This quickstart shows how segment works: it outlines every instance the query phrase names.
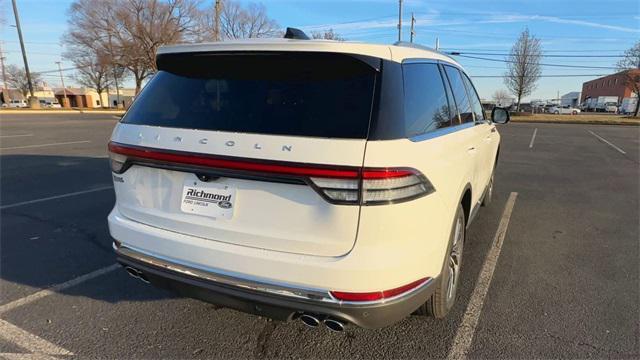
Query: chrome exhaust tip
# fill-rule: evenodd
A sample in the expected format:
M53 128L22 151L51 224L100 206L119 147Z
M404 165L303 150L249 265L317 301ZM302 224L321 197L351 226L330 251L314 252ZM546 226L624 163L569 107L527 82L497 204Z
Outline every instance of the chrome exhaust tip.
M328 329L335 332L342 332L345 330L346 324L342 322L335 319L328 318L323 321L323 322Z
M132 277L142 281L147 284L150 283L149 281L141 271L130 266L125 266L125 269L128 274Z
M310 327L315 328L319 326L321 321L315 315L305 314L307 313L300 315L300 320L306 325Z

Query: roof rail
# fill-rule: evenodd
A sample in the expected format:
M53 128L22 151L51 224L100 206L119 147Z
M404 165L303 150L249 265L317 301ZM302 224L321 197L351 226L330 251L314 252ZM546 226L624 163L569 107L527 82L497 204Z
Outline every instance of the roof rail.
M413 43L402 41L397 41L392 45L397 46L408 47L418 49L435 52L447 57L453 59L450 55L450 54L440 51L430 47Z
M307 34L303 31L299 29L295 28L287 27L285 33L284 38L291 39L306 40L310 40L310 39Z

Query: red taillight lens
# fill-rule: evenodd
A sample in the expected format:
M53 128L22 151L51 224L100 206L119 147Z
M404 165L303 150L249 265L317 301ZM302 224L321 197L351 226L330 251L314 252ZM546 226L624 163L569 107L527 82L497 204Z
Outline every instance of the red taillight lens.
M433 186L421 173L414 169L394 168L387 168L377 169L365 168L360 172L360 176L356 179L345 179L309 178L313 183L326 198L341 203L361 203L365 205L373 205L386 204L406 201L429 194L434 191Z
M358 302L373 301L388 299L405 293L417 288L427 282L430 278L426 277L413 282L393 289L381 291L361 293L352 292L330 291L331 295L338 300Z

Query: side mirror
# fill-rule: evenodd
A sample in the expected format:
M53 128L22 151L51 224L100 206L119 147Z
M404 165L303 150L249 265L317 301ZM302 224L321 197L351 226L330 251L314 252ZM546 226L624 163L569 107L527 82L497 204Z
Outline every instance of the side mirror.
M491 114L491 118L492 122L499 124L505 124L509 122L510 120L510 115L508 111L504 108L498 107L494 107Z

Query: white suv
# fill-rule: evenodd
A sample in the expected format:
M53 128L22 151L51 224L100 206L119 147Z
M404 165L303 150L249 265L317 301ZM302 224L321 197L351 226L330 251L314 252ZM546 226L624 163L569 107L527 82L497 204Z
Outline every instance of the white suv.
M116 127L109 146L117 202L108 219L118 259L132 276L179 293L246 312L283 320L300 319L309 326L323 324L339 332L347 322L366 328L389 326L416 311L442 317L452 308L458 284L465 231L481 204L490 202L500 139L494 124L485 116L476 90L458 63L441 53L404 44L394 46L301 39L265 39L162 47L157 56L158 71ZM506 123L510 115L499 107L491 114L496 122Z

